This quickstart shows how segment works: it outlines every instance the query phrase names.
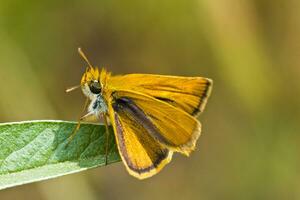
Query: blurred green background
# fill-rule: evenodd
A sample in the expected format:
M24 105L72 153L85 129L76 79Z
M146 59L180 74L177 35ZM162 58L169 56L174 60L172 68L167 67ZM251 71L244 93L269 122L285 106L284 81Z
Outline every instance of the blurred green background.
M69 94L64 93L65 88L79 83L85 64L77 53L77 48L81 46L93 64L106 67L115 74L132 73L150 73L208 77L214 79L214 88L206 110L199 118L203 124L203 134L198 143L198 148L189 158L179 155L175 155L172 163L156 176L143 182L130 177L121 163L51 180L0 191L0 199L31 199L54 200L130 199L238 199L300 199L299 121L300 103L300 1L294 0L281 1L277 0L193 0L189 1L169 0L124 1L118 0L63 1L55 0L40 1L0 0L0 122L39 119L77 120L85 100L80 91Z

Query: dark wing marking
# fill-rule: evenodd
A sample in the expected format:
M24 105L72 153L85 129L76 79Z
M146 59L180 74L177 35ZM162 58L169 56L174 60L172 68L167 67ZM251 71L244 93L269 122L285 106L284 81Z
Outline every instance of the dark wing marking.
M163 146L149 134L149 131L153 131L151 125L145 126L142 122L149 123L144 118L142 113L137 113L140 111L133 111L132 109L134 106L129 102L125 99L121 99L113 103L114 117L114 123L113 123L116 135L116 138L120 154L125 165L130 174L136 177L141 179L149 177L157 173L171 160L172 156L172 152Z

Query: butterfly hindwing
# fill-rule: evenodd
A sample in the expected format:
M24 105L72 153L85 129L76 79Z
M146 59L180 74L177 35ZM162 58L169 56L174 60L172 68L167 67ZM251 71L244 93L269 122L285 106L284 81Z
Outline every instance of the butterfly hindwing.
M212 80L206 78L198 77L189 77L169 76L146 74L130 74L126 75L120 76L115 76L111 77L109 81L109 85L115 90L127 90L136 91L147 95L167 103L181 109L191 115L196 116L204 110L206 103L211 91L212 87Z

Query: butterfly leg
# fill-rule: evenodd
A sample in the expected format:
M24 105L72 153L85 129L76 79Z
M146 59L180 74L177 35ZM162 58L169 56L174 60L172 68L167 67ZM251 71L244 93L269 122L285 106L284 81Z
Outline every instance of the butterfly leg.
M81 123L81 121L82 121L89 116L90 116L90 113L89 113L85 115L79 119L77 125L73 131L72 132L69 138L68 137L68 141L66 147L67 148L70 143L73 139L80 127ZM89 101L87 97L85 104L84 103L83 113L88 105L88 101Z
M102 114L106 130L106 137L105 152L105 165L107 165L108 157L108 153L109 137L109 131L107 118L106 113L104 113Z

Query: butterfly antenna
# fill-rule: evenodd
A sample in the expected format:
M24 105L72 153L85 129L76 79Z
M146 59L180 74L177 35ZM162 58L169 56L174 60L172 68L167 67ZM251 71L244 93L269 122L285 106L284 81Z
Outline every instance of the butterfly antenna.
M81 48L79 46L78 51L79 53L82 58L86 61L90 68L93 68L91 64L87 58L87 57L83 52Z
M81 85L76 85L78 86L74 86L66 89L65 92L68 93L73 91L81 87Z

